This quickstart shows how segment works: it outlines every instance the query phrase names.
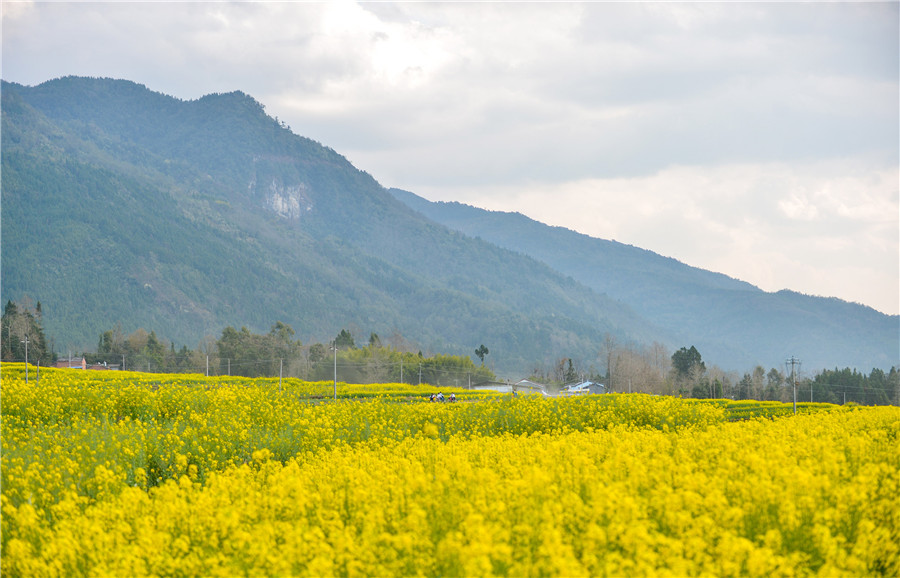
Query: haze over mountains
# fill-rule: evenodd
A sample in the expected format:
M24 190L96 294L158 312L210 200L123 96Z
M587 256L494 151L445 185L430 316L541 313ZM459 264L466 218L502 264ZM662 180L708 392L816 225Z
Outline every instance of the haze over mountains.
M518 215L489 212L456 204L434 204L411 194L385 188L333 150L298 135L268 115L262 105L244 93L215 94L185 102L125 80L66 77L31 87L2 83L2 300L28 297L43 304L45 327L59 350L95 347L100 333L119 322L127 332L142 327L176 343L193 345L231 325L265 332L276 320L291 324L302 341L328 341L344 327L359 336L400 334L421 350L472 355L482 342L490 348L489 359L499 373L515 378L564 356L594 366L606 333L623 343L663 343L672 349L695 344L708 362L730 369L747 369L756 364L779 367L791 354L803 358L805 367L890 367L900 360L900 322L865 306L788 292L766 293L746 283L686 265L640 249L547 226Z
M739 367L753 360L779 359L783 351L804 351L807 358L827 365L829 356L876 360L867 353L878 349L880 340L896 350L900 327L897 316L887 316L871 308L837 299L810 296L787 290L768 293L748 283L720 274L696 268L646 250L612 241L593 238L564 228L545 225L520 214L488 211L457 203L430 202L407 191L389 189L397 198L430 218L451 228L533 257L601 293L623 302L673 335L681 342L694 344L705 355L729 366ZM838 342L849 351L839 355L834 349ZM891 361L888 355L882 360L889 365L897 361ZM816 351L830 352L820 357Z

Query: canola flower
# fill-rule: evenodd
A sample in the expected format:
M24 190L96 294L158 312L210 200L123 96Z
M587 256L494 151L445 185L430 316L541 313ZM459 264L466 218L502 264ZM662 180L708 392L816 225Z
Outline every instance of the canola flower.
M409 575L610 576L633 575L900 575L900 408L813 409L797 417L730 422L722 405L642 395L558 399L489 397L479 403L429 404L386 395L360 401L310 402L315 385L266 383L192 376L91 375L73 371L46 372L38 390L5 363L2 370L1 571L11 576L140 575Z

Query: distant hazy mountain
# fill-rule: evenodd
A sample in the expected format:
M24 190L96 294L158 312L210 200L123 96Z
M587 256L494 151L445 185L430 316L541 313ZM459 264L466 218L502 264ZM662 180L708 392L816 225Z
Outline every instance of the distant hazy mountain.
M215 94L185 102L128 81L69 77L31 87L2 83L2 300L29 298L42 303L45 327L59 351L95 347L100 333L120 322L126 333L142 327L179 344L195 346L207 335L218 336L227 325L265 332L276 320L289 323L303 341L326 341L346 327L365 340L372 331L384 337L399 333L425 351L470 354L482 343L491 349L486 361L511 378L563 356L593 362L606 332L630 342L662 341L672 347L681 345L674 335L621 302L593 290L536 259L454 231L407 207L335 151L296 134L266 114L262 105L244 93Z
M767 293L752 285L726 276L696 268L646 250L612 241L597 239L562 228L545 225L517 213L493 212L457 203L431 202L409 192L391 188L391 193L408 205L431 219L470 236L482 239L535 258L599 292L626 303L636 312L660 326L682 344L695 344L705 358L728 368L749 368L758 363L770 367L780 367L784 359L794 355L801 358L807 368L857 367L864 371L873 367L886 368L900 364L900 318L883 314L871 308L833 298L812 297L789 291Z

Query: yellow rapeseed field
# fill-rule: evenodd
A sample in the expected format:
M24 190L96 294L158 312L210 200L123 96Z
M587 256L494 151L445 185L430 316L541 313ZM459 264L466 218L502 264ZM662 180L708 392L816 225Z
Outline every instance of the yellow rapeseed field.
M42 369L40 382L25 383L22 365L2 364L2 468L0 564L3 576L699 576L900 576L900 407L806 407L802 414L730 421L728 405L643 395L615 395L557 399L457 393L462 403L429 404L430 386L340 386L337 402L330 383ZM766 416L781 411L767 405Z

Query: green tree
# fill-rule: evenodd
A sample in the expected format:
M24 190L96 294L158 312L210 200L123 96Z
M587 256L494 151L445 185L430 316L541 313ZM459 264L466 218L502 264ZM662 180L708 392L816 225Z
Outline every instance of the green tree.
M293 358L299 356L300 352L301 342L293 339L295 332L291 326L279 321L272 326L268 335L264 342L267 352L273 356L282 359Z
M100 336L97 349L97 356L103 359L106 357L120 356L125 354L125 337L119 323L113 329L105 331Z
M284 371L284 360L288 361L287 375L299 373L301 364L301 342L293 339L295 332L290 326L279 321L272 325L268 334L255 334L245 327L238 331L230 326L225 328L220 339L216 342L220 363L220 372L251 377L266 376L275 376Z
M753 388L753 379L750 373L744 373L743 377L737 384L735 392L735 399L740 400L751 399Z
M695 384L691 390L691 397L699 399L710 399L721 398L723 394L723 384L718 378L711 380L705 377Z
M814 401L833 403L853 402L865 405L878 405L896 403L897 398L895 383L897 372L893 367L887 375L882 369L875 368L867 375L849 367L844 369L824 370L802 387L808 387L807 392L812 394Z
M17 303L8 300L0 324L0 342L2 342L2 359L8 361L25 361L26 355L26 343L27 338L27 355L29 363L35 363L48 364L53 362L55 356L48 346L42 324L42 309L39 301L33 309L27 297L23 302Z
M564 358L559 359L555 365L554 372L554 380L558 385L571 384L578 380L578 374L571 358Z
M18 306L9 299L2 314L2 331L0 331L0 340L2 340L2 360L16 360L17 349L14 345L13 331L14 321L18 319ZM16 341L19 337L18 328L16 328Z
M567 368L565 374L565 383L572 383L578 380L577 374L571 358L569 358Z
M166 345L156 337L155 331L151 331L147 338L146 345L142 349L141 353L147 362L149 366L157 371L164 371L166 368L165 364L166 352Z
M258 377L268 373L260 365L260 336L253 333L243 325L239 331L229 325L224 329L220 338L216 343L220 359L220 372L224 374L229 372L233 375L241 375L249 377Z
M484 365L484 357L489 354L489 349L482 343L475 351L476 356L480 359L482 366Z
M350 332L343 328L335 339L335 344L338 349L355 349L355 342Z
M676 381L682 383L695 383L699 381L699 377L705 372L706 368L699 352L693 344L690 349L683 347L674 353L671 358Z
M310 364L316 364L324 360L327 356L327 351L325 345L320 343L316 343L311 345L309 351L309 360Z
M891 368L885 379L885 387L894 404L900 405L900 372L896 366Z

